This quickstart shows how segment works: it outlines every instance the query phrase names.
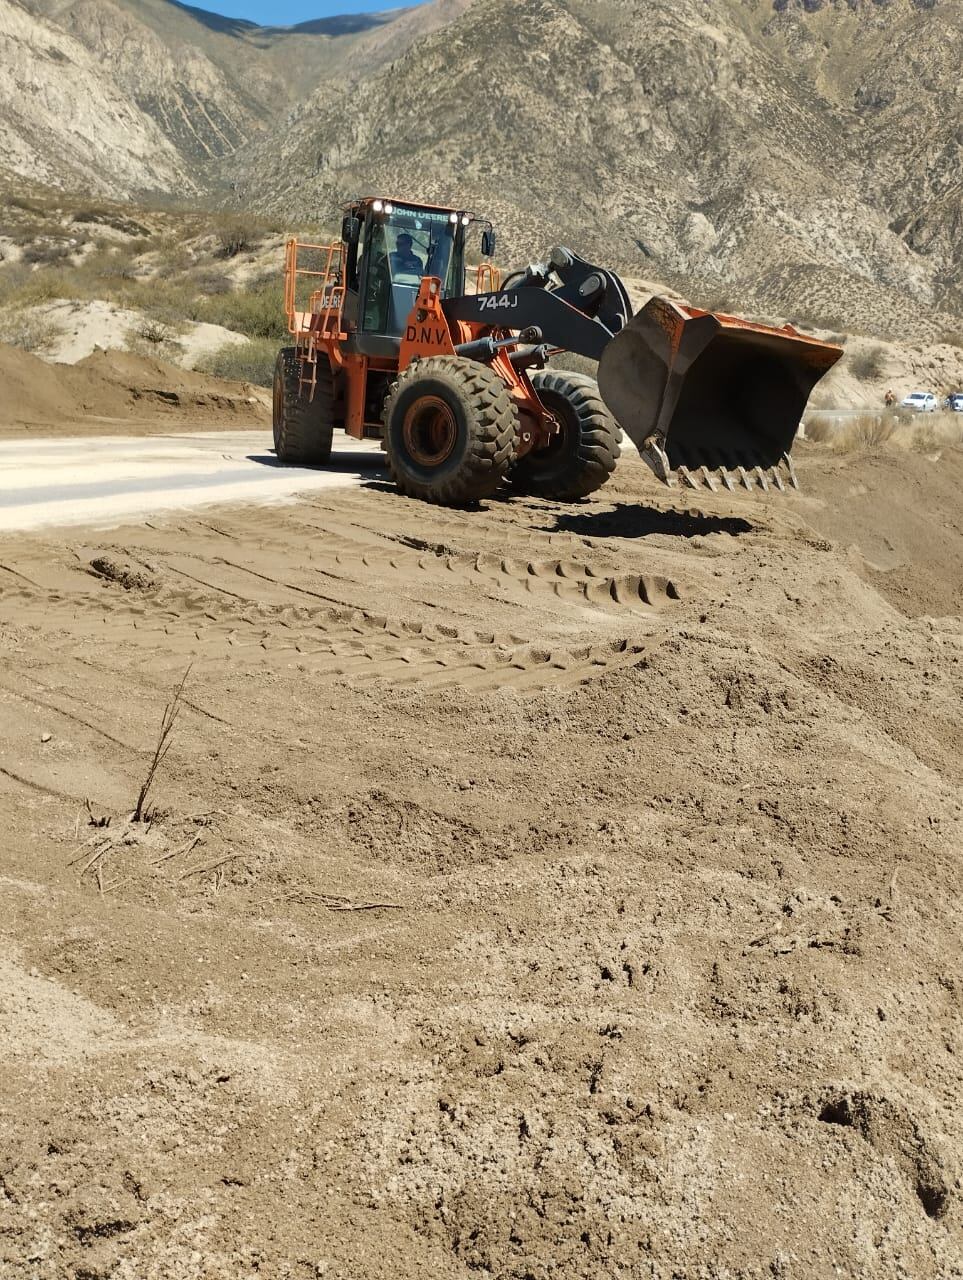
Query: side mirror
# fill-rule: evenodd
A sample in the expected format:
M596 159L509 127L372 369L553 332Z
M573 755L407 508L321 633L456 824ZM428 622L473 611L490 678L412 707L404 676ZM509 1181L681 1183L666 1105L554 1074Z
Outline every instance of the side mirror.
M359 242L362 224L359 219L349 214L343 218L341 237L343 242L347 245L355 245Z
M490 258L494 255L496 244L496 237L494 229L488 228L483 232L481 242L481 248L483 256Z

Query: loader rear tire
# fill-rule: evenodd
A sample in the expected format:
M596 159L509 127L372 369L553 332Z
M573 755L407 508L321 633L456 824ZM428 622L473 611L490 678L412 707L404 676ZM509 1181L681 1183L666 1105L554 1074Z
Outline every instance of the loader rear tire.
M384 444L389 470L399 489L405 494L442 505L462 506L492 495L507 476L514 458L519 424L517 411L502 378L480 362L456 356L443 356L414 361L393 383L384 405Z
M512 485L526 493L562 501L576 500L595 492L610 478L620 455L621 429L601 399L597 383L590 377L566 371L547 369L532 373L532 383L541 401L558 419L561 429L546 448L530 452L517 462L511 475Z
M330 460L334 428L344 424L332 369L323 354L319 357L314 394L310 401L300 390L300 363L295 348L284 348L279 352L275 368L273 388L273 431L275 451L280 462L296 465L323 465Z

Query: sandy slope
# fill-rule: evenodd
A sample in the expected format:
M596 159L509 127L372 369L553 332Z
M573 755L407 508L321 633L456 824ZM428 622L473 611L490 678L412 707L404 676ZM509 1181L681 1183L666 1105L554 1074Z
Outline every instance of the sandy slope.
M0 801L2 1089L6 1136L0 1182L0 1269L33 1277L324 1277L440 1280L463 1277L934 1277L962 1275L960 904L963 833L963 628L960 621L959 457L842 460L811 450L800 458L807 496L753 501L661 492L631 458L601 501L572 507L522 499L455 514L407 501L381 485L314 496L298 506L186 515L98 535L82 531L0 538ZM168 694L190 664L185 705L157 791L153 826L126 826ZM84 799L112 824L89 827Z
M226 381L121 350L98 350L75 363L51 365L25 351L0 343L0 438L22 438L29 430L38 435L104 435L112 424L124 423L124 434L150 434L158 429L170 430L175 423L203 425L204 429L269 422L270 395L262 388Z

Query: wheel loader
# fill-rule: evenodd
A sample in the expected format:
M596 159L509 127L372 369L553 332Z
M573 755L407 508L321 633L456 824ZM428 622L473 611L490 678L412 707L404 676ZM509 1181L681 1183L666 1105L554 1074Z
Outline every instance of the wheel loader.
M295 465L324 465L331 455L333 431L382 441L391 475L403 494L457 507L491 495L505 483L519 491L563 501L583 498L602 487L616 467L623 428L663 484L753 491L798 487L790 451L809 394L842 353L840 348L800 334L791 326L774 328L654 297L634 316L625 286L615 273L558 247L547 260L502 278L492 263L496 240L492 222L466 211L371 196L345 205L340 241L327 246L288 241L285 266L285 311L293 342L278 354L273 387L273 437L278 460ZM598 380L554 367L554 358L567 351L598 362ZM480 230L481 258L471 293L466 288L466 247L473 228Z

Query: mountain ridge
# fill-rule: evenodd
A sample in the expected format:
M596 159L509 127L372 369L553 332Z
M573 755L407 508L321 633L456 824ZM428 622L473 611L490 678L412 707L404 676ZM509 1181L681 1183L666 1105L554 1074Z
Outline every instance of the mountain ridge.
M714 300L898 335L905 325L919 336L955 325L962 311L963 93L963 0L718 0L710 9L698 0L436 0L417 7L276 28L216 17L170 0L2 0L39 24L19 54L23 80L47 86L51 31L74 43L59 46L81 97L85 92L120 138L126 128L136 154L119 168L86 136L72 159L62 139L44 180L98 182L112 194L164 190L287 218L329 220L350 191L381 186L412 198L484 207L500 222L505 258L523 261L562 240L631 274L654 277ZM11 79L0 76L0 136L13 138L14 169L31 170L31 146L41 162L53 120L43 116L34 143Z

